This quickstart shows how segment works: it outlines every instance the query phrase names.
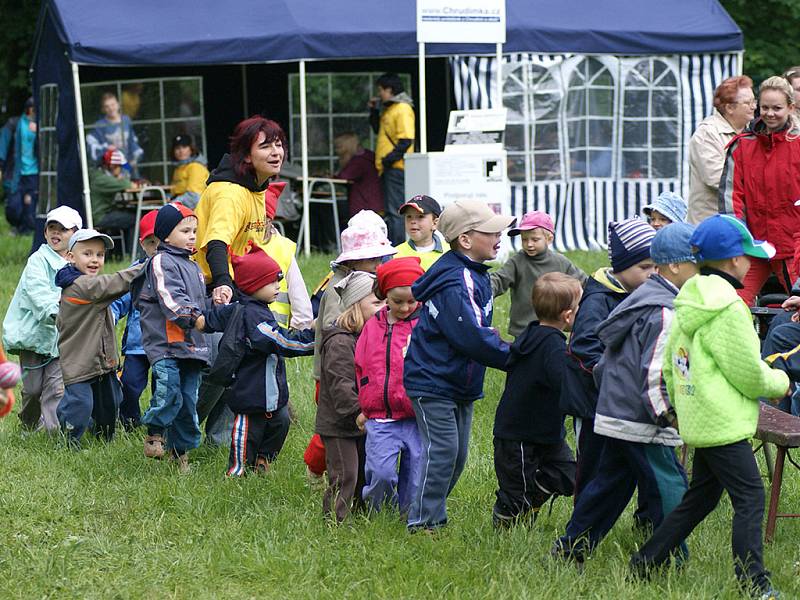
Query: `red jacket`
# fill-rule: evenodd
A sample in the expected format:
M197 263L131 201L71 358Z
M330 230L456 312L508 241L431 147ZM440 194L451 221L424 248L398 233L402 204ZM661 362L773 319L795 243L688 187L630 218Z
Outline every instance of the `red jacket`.
M406 419L416 417L413 408L403 385L403 364L411 333L418 320L417 312L407 319L388 324L387 319L388 308L384 307L372 318L367 321L358 339L355 350L355 365L359 404L364 415L370 419L381 418Z
M800 208L793 204L800 199L800 131L792 131L799 137L787 139L788 129L769 134L763 122L758 120L750 132L745 132L734 137L728 147L726 163L720 184L720 212L734 215L743 220L752 234L756 239L769 241L776 249L775 259L785 259L795 256L793 234L800 230Z

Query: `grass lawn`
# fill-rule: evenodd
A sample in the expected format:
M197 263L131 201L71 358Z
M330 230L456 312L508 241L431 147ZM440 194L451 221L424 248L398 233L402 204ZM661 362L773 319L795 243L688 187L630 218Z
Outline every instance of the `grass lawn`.
M571 500L558 499L551 514L543 513L535 526L498 534L492 529L490 514L496 484L492 464L492 420L505 378L497 371L488 372L485 399L477 403L468 466L448 503L450 524L437 536L408 535L397 513L358 518L339 528L322 522L320 494L306 487L302 453L313 429L311 358L287 360L292 397L299 419L270 475L230 481L223 476L228 449L202 447L191 454L192 472L182 477L171 464L142 457L142 433L122 434L110 445L87 440L82 452L67 451L42 433L22 437L15 414L0 422L0 459L6 472L0 480L4 517L0 522L0 597L5 598L438 598L737 598L730 551L731 508L727 498L688 540L692 558L684 569L644 583L626 581L628 558L639 540L632 532L631 507L586 565L584 574L547 558L551 543L563 530L570 513ZM795 520L781 520L775 543L766 548L766 563L786 598L800 598L800 524ZM0 227L0 308L4 314L27 254L30 238L10 238L3 223ZM781 505L790 512L800 501L800 477L789 467ZM329 257L315 256L299 263L311 287L325 274ZM603 253L575 253L570 257L588 271L606 262ZM504 330L507 321L508 297L499 299L494 322ZM114 262L105 271L125 265Z

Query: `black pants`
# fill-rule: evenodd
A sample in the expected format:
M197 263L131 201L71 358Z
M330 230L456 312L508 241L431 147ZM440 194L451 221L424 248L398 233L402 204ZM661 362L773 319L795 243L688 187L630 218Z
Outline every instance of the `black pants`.
M399 209L406 200L404 182L404 169L389 168L384 170L381 179L382 189L384 197L385 211L385 219L388 231L388 237L392 244L396 245L404 242L406 238L405 227L403 216L398 213Z
M288 433L290 423L287 406L283 407L273 413L235 414L227 474L233 476L243 476L246 472L246 467L255 468L259 458L264 459L269 463L274 461L282 448Z
M494 506L495 514L513 518L539 508L553 495L572 496L574 488L576 463L571 450L564 440L554 444L539 444L494 438L494 465L499 488L496 492L497 499Z
M763 563L761 526L764 508L764 487L749 441L743 440L729 445L706 448L696 448L694 453L692 479L689 488L679 505L669 513L653 535L631 559L634 567L664 564L676 548L717 505L724 490L728 492L734 511L732 530L732 546L736 575L742 584L755 590L762 590L769 587L769 574L765 569Z

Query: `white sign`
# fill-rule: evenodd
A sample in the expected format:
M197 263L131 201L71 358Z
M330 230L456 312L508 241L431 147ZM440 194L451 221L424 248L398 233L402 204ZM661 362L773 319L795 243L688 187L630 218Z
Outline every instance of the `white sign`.
M417 41L427 43L448 43L491 44L506 43L506 21L505 0L417 0Z
M463 150L470 146L479 146L483 147L487 145L495 146L502 148L506 126L507 108L494 109L460 110L450 112L449 121L445 145L445 152Z

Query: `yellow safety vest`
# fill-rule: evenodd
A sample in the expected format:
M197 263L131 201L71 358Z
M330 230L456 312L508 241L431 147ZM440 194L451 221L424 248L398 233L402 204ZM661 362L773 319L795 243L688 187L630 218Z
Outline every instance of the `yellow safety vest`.
M269 241L266 245L261 245L262 249L279 264L284 276L280 283L279 293L276 300L270 304L270 309L274 315L279 325L288 329L291 321L291 306L288 291L287 274L292 261L295 255L296 245L293 241L281 235L274 230Z

